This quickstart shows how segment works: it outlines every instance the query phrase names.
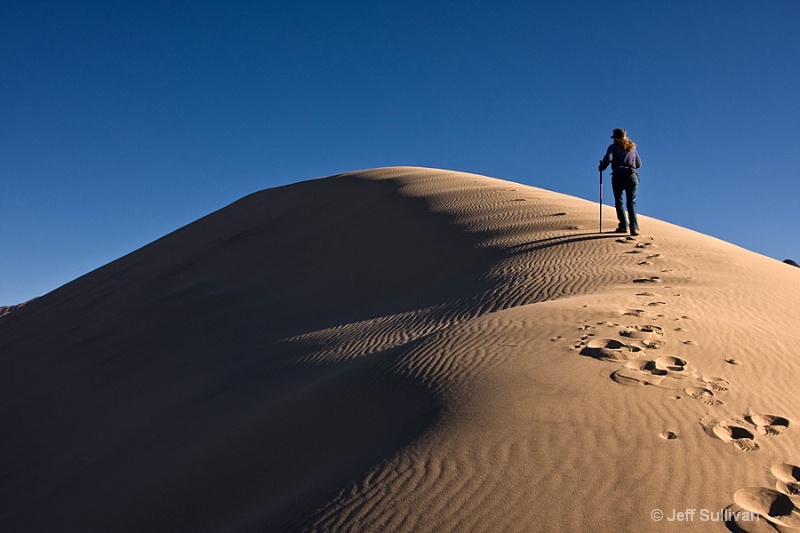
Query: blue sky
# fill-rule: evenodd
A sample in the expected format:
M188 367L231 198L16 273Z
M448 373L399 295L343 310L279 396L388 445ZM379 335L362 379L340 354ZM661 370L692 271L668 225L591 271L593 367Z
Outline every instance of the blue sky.
M614 127L627 128L643 159L639 204L641 213L706 233L776 259L800 258L800 98L800 5L797 0L591 1L262 1L0 1L0 255L0 306L18 303L47 292L257 190L351 170L394 165L419 165L478 173L597 200L597 166Z

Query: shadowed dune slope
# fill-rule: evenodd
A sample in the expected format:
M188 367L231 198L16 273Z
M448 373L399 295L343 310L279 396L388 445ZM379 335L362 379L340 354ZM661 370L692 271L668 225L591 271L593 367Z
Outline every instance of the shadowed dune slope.
M565 195L472 174L402 166L345 174L255 193L0 318L0 531L435 531L726 530L725 521L654 522L651 510L702 508L749 513L774 493L789 496L794 482L783 474L800 463L797 428L800 410L792 392L800 378L800 279L795 268L691 231L642 216L640 237L597 233L597 205Z

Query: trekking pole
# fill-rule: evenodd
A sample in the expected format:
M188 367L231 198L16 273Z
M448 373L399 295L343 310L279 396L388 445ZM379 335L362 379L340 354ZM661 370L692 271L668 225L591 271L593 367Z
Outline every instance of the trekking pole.
M600 198L599 203L600 229L599 233L602 233L602 218L603 196L603 171L599 169L600 181L599 179L600 192L599 196ZM602 159L599 163L602 164Z

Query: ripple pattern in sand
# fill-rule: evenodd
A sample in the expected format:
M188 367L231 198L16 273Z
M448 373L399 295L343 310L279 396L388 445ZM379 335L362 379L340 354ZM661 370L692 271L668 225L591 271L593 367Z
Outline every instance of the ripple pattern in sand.
M448 214L468 231L483 235L481 246L495 247L508 255L486 276L495 286L446 311L439 310L427 316L388 317L375 322L341 326L303 340L318 341L327 347L317 355L321 360L353 357L403 345L393 370L442 391L452 383L462 383L508 361L501 346L487 347L482 337L487 327L498 328L509 343L525 342L517 324L490 316L499 310L595 292L598 286L624 285L640 292L616 303L625 321L617 339L608 333L590 341L586 335L578 346L582 353L617 365L611 375L615 381L681 391L713 408L722 404L720 397L735 393L725 376L706 377L702 369L694 367L697 344L684 338L685 328L666 327L665 321L686 319L676 298L681 295L674 266L663 262L675 254L650 253L659 243L642 239L622 239L609 245L622 250L587 265L582 241L597 237L567 229L582 224L580 211L570 209L568 214L544 212L536 195L527 191L523 199L517 192L481 181L472 185L434 173L408 180L402 193L426 197L433 211ZM346 530L347 523L359 523L365 530L432 531L458 524L464 530L519 530L519 524L536 524L534 515L518 521L525 502L498 488L517 479L511 465L531 462L531 453L520 440L485 439L489 444L429 455L408 453L390 461L341 494L314 518L314 531ZM790 428L788 419L772 414L737 418L718 418L708 425L709 436L744 451L757 451L761 437L778 435ZM475 476L470 475L474 463L492 465L497 471L483 469ZM676 432L666 431L659 434L665 442L675 440ZM498 517L513 517L507 524L496 522ZM521 487L530 487L530 480L520 481ZM705 408L689 400L692 409ZM408 333L407 325L414 324L413 334ZM663 309L673 316L655 314Z
M363 480L347 488L298 530L326 532L350 531L347 525L358 524L358 531L382 531L428 533L444 531L498 531L519 532L541 530L583 531L591 527L591 517L556 512L545 516L532 502L552 501L554 508L567 503L566 495L551 494L546 487L564 474L558 465L545 465L536 463L537 443L533 436L527 439L498 436L487 445L485 439L476 437L459 443L449 444L442 442L432 446L433 453L409 451L377 468ZM607 474L597 477L587 474L583 484L575 488L569 497L590 497L598 491L613 492L614 477Z

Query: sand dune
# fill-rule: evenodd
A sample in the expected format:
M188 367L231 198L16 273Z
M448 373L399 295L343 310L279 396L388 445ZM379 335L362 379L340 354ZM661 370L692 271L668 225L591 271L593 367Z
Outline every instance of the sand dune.
M796 268L701 234L643 216L640 237L597 233L597 204L544 190L472 174L406 167L345 174L255 193L0 318L0 531L521 531L788 531L800 526L800 406L795 396L800 377L800 279Z

